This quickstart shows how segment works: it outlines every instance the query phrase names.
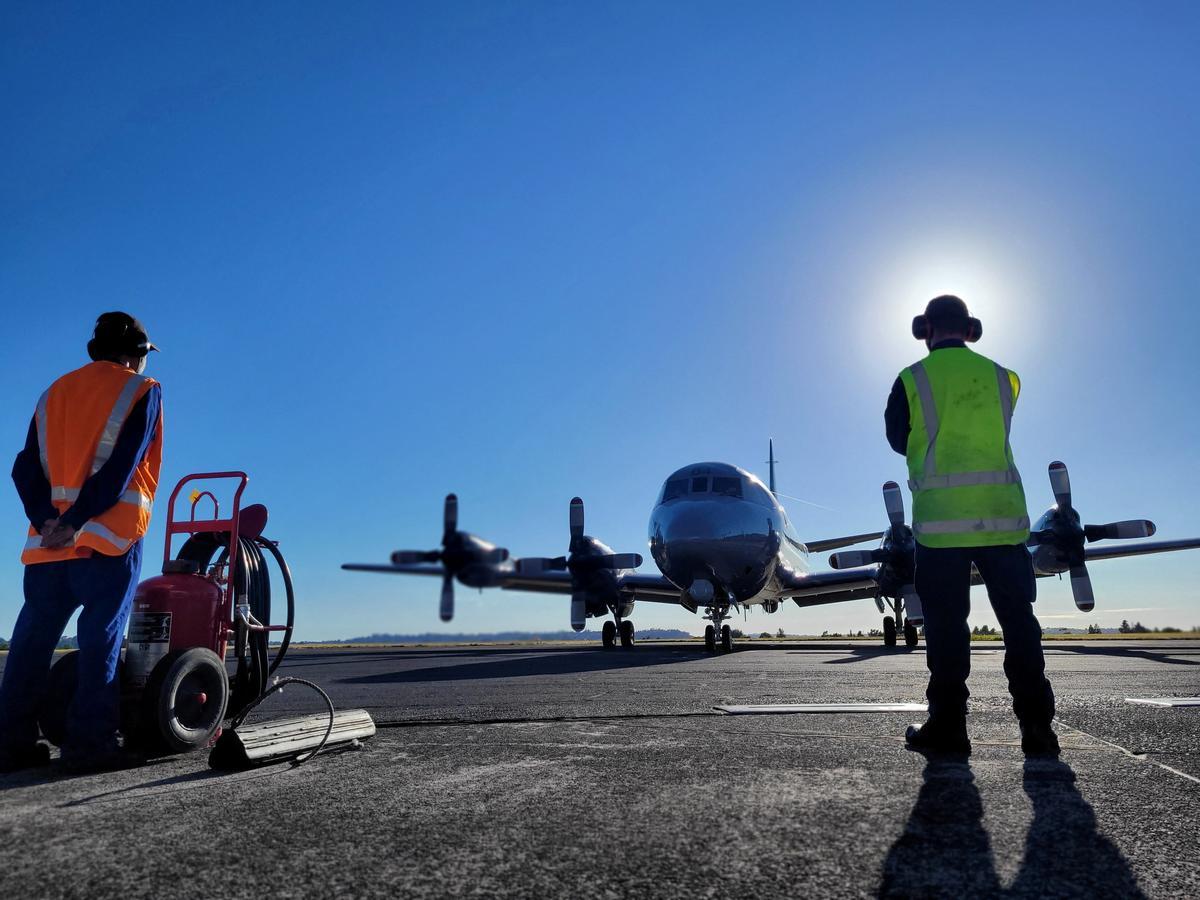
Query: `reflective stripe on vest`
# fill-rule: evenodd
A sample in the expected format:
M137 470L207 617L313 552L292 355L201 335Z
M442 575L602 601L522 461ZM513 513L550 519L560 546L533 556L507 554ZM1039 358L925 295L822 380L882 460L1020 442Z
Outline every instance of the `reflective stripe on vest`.
M928 375L923 363L918 363L909 368L916 388L928 440L923 466L923 478L908 480L912 492L930 490L987 485L1021 484L1019 472L1014 468L999 470L936 475L936 449L939 427L939 420ZM1007 370L995 363L1005 434L1005 456L1011 458L1009 442L1013 409L1012 384ZM946 529L939 532L926 529L928 533L952 533L957 529ZM977 528L966 528L962 531L982 530ZM1005 527L990 530L1013 530ZM975 520L977 521L1012 521L1006 520Z
M989 531L1001 532L1020 531L1028 528L1030 524L1028 516L1008 518L976 519L934 521L913 524L915 535L928 534L960 534Z
M110 544L120 553L124 553L132 545L133 541L124 539L118 536L110 529L95 520L88 520L75 534L67 546L73 546L81 535L90 535L100 539ZM24 549L29 550L42 549L42 535L31 535L27 539Z
M135 490L130 490L123 493L117 502L134 505L148 512L152 510L152 499ZM80 489L57 486L51 489L51 502L59 500L73 503L80 496Z
M129 377L115 403L99 440L90 473L95 475L112 454L120 430L134 403L134 399L142 385L149 380L146 376L133 374Z

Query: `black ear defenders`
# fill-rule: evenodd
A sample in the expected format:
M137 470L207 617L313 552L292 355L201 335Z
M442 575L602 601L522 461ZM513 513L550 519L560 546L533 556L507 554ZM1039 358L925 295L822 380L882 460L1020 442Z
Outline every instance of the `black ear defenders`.
M924 341L930 338L934 329L934 323L924 314L914 317L912 324L912 334L915 339ZM982 336L982 324L980 320L974 317L966 317L966 341L972 343L977 342ZM959 324L960 319L952 324Z

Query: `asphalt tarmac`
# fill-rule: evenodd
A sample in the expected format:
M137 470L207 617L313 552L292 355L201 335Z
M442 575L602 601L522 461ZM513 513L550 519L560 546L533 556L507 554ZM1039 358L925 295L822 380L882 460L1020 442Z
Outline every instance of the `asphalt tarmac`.
M212 773L203 754L169 758L121 772L71 778L51 768L0 777L0 895L8 897L414 897L433 896L708 897L1200 897L1200 709L1133 705L1126 697L1200 696L1200 641L1047 643L1048 667L1059 701L1061 761L1025 761L1007 701L1000 644L974 644L970 729L975 749L970 759L928 759L903 749L902 728L921 714L881 713L732 716L713 711L715 704L920 702L924 685L924 649L889 651L864 643L803 643L709 657L695 644L643 644L628 652L587 647L296 650L284 669L323 684L340 707L366 706L382 727L361 750L329 754L297 769L282 765L240 774ZM290 687L263 715L319 710L319 703Z

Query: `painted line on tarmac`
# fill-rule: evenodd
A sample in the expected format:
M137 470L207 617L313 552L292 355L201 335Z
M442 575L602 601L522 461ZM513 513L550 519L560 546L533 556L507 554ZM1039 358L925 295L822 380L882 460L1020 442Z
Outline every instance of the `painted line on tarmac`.
M1169 697L1147 698L1130 698L1125 698L1127 703L1153 706L1158 707L1187 707L1200 706L1200 697Z
M1112 747L1128 757L1137 761L1150 764L1193 783L1200 785L1200 778L1184 772L1150 758L1148 754L1136 752L1071 725L1056 717L1054 721L1063 727L1092 739L1107 746Z
M714 709L733 715L823 713L846 713L851 714L874 713L927 712L927 705L919 703L810 703L801 704L717 705Z

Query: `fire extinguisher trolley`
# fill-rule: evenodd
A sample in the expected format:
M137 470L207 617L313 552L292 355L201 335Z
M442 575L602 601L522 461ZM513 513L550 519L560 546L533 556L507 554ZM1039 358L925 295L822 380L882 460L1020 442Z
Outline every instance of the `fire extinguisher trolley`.
M143 581L136 589L122 669L122 729L128 739L150 750L187 751L207 747L219 736L223 721L259 698L288 650L294 623L294 593L290 572L276 544L262 536L269 516L261 503L242 507L242 496L249 480L243 471L189 474L176 485L169 499L162 574ZM66 712L76 681L77 661L72 653L55 663L41 724L47 738L60 745L65 735ZM236 479L230 513L226 518L212 489L191 491L189 519L175 519L176 500L188 484ZM271 585L265 557L273 557L282 575L287 604L286 624L271 625ZM197 507L203 501L211 502L212 518L196 519ZM176 557L170 555L175 535L188 535ZM231 676L226 663L231 641L235 666ZM283 635L277 649L268 644L272 632Z

